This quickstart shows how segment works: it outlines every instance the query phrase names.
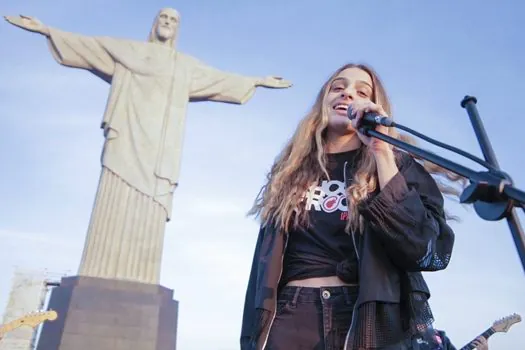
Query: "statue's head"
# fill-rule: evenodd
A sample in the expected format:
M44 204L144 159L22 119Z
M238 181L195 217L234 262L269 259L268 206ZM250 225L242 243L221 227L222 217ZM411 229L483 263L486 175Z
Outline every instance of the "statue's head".
M175 9L169 8L165 8L159 11L156 17L149 36L148 41L153 42L160 42L168 45L173 46L175 42L177 36L180 19L180 15Z

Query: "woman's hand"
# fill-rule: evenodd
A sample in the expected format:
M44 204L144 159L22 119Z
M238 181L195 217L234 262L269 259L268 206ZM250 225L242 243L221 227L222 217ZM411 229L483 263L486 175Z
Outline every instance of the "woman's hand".
M361 126L361 121L365 113L369 112L373 112L383 116L388 116L384 110L381 106L370 101L354 101L351 105L354 117L352 120L352 124L353 128L357 131L357 135L363 144L370 148L374 155L381 153L387 152L391 150L391 146L385 142L381 140L371 137L369 137L359 132L358 128ZM376 131L384 134L388 134L388 128L379 124L375 129Z
M355 117L352 121L352 126L356 131L358 136L361 141L373 154L377 166L378 178L380 189L383 189L386 185L399 171L395 161L394 153L392 147L387 143L381 140L371 137L366 136L359 132L358 128L360 128L361 120L366 112L373 112L387 117L387 115L382 107L370 101L356 101L351 104L352 111ZM384 134L388 134L388 128L379 124L375 129L377 131Z

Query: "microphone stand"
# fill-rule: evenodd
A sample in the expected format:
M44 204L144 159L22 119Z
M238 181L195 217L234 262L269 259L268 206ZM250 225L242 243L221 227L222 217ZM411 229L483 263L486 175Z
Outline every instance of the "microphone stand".
M514 207L520 207L525 210L525 192L512 186L512 181L509 175L501 171L494 152L476 107L477 98L469 96L465 96L461 103L462 107L466 109L486 162L492 167L487 171L476 171L425 150L389 136L374 130L375 125L363 125L358 130L365 135L376 138L433 163L468 179L470 183L463 191L460 196L460 202L472 204L478 216L487 221L496 221L506 218L507 222L515 243L524 271L525 271L525 235Z

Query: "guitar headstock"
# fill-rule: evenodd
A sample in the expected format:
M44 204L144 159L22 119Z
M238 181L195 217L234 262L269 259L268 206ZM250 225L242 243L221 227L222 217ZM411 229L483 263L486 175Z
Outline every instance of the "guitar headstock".
M53 321L57 319L58 316L55 310L50 310L48 311L34 312L23 316L4 325L0 325L0 338L6 333L14 330L18 328L23 326L27 326L35 328L40 324L46 321Z
M496 332L507 332L510 328L510 327L516 323L522 322L521 321L521 316L515 313L511 315L503 318L494 322L492 326L492 329Z
M26 325L34 328L36 327L41 323L45 321L52 321L56 320L58 316L56 312L57 311L51 310L50 311L34 312L26 315L19 319L18 322L22 325Z

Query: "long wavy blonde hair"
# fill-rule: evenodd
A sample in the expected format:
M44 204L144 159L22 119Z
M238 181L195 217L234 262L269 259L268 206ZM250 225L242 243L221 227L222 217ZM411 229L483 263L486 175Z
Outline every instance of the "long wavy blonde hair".
M392 117L391 107L383 85L374 70L366 65L350 63L343 66L334 72L322 87L310 112L303 118L292 137L277 158L267 176L267 182L261 189L249 214L260 217L264 226L271 223L281 230L285 231L302 226L306 226L309 222L305 204L301 205L305 193L309 187L317 183L324 177L329 178L327 170L326 137L328 122L328 110L324 102L332 82L343 70L355 67L361 69L370 75L373 85L373 93L371 99L374 103L381 105L387 114ZM362 227L362 221L357 209L357 205L375 191L378 185L375 160L367 148L361 145L359 160L352 183L347 190L348 218L347 230L360 231ZM429 173L442 178L435 180L443 194L452 195L457 195L459 190L445 182L450 181L463 181L464 179L434 164L420 160ZM407 135L400 134L393 128L389 128L389 135L415 145L415 140Z

